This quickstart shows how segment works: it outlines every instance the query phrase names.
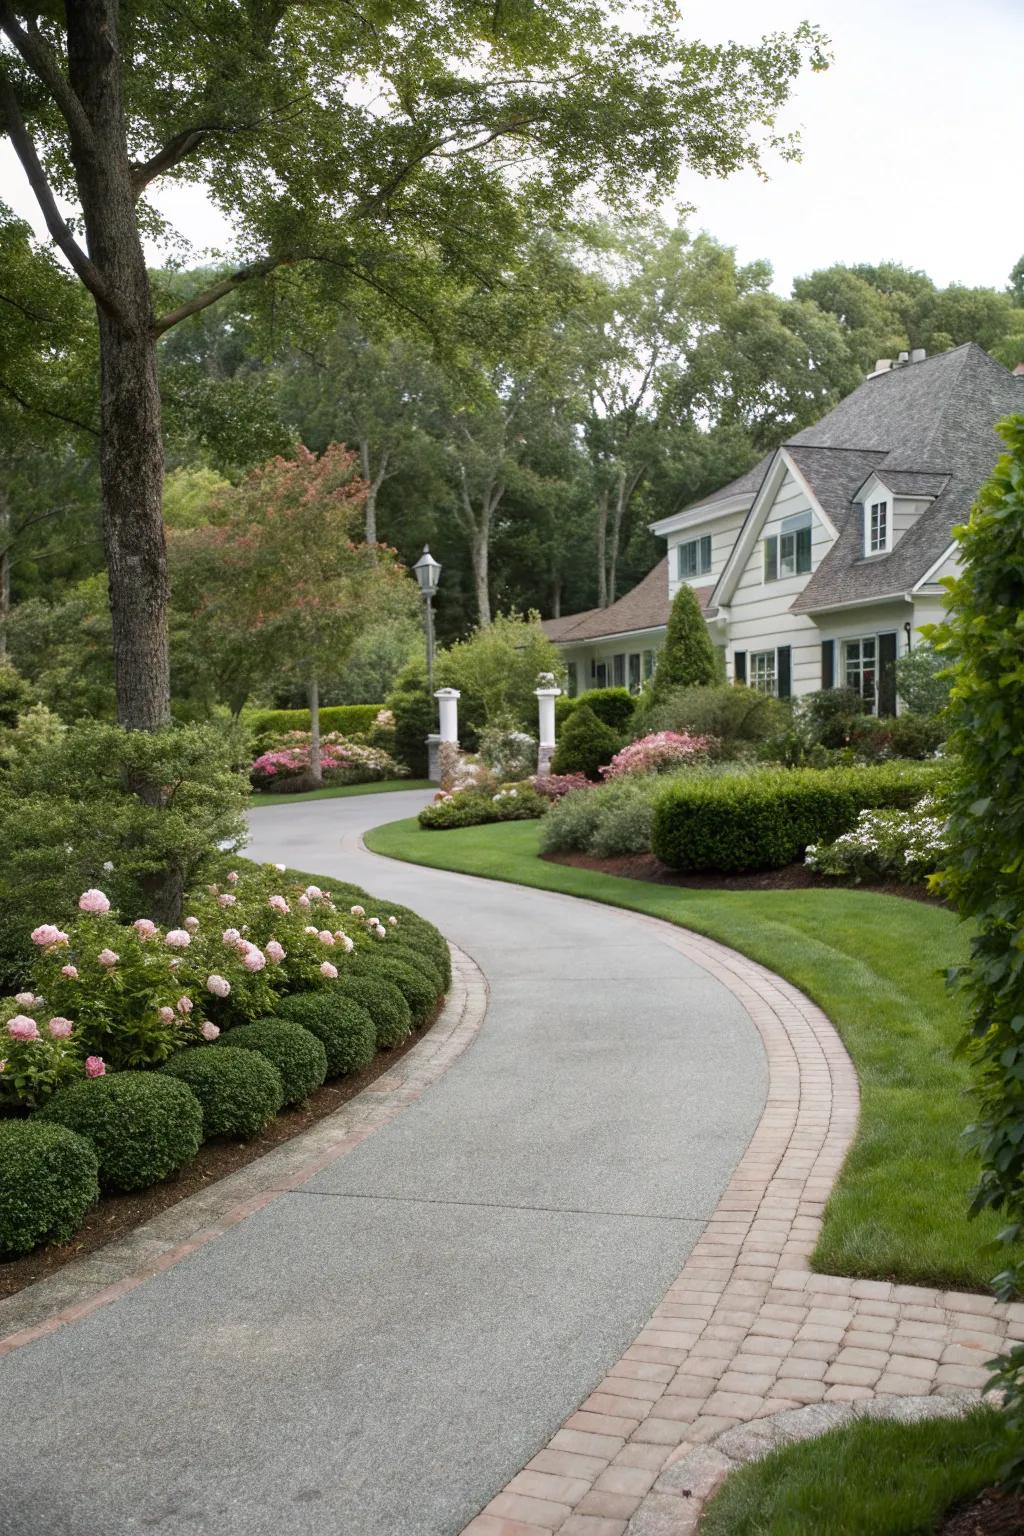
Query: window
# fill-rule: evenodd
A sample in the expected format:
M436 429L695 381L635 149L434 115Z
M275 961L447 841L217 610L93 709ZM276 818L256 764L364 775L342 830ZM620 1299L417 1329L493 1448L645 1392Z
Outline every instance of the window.
M764 581L770 581L810 572L812 565L812 526L810 511L789 516L782 521L779 534L764 538Z
M567 664L567 691L569 697L576 697L578 690L578 684L577 663L570 660Z
M888 537L889 522L887 501L870 504L866 521L865 553L869 555L888 551L889 546Z
M749 656L749 686L760 692L774 695L776 691L776 652L772 651L752 652Z
M628 660L629 676L628 685L631 693L638 693L641 685L641 658L640 653L631 653Z
M599 688L603 688L607 686L607 664L603 662L593 664L593 674L595 686Z
M612 657L613 665L613 686L620 687L625 686L625 667L626 659L624 654L617 654Z
M712 561L712 542L710 534L678 545L678 573L680 580L701 576L710 573Z
M861 695L869 712L874 713L876 709L877 649L876 636L846 641L843 646L845 683Z
M653 676L655 668L655 652L652 650L648 650L643 653L643 676L646 681Z

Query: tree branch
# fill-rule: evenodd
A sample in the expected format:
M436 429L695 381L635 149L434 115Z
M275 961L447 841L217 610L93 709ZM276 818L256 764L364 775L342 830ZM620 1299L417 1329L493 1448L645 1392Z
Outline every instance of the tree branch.
M178 164L200 145L209 132L213 131L212 124L184 130L173 137L147 161L132 163L131 172L134 192L137 199L152 181Z
M0 70L0 104L10 138L38 203L51 238L96 301L111 315L125 324L124 315L102 273L77 243L68 224L62 217L26 126L10 78Z
M98 438L100 434L96 427L48 407L30 402L23 397L6 379L0 378L0 392L5 393L28 414L36 414L57 421Z
M78 97L63 73L58 56L54 53L40 33L35 21L30 22L28 30L23 28L7 4L0 3L0 27L29 67L46 87L65 120L73 137L86 149L94 148L95 138L91 123Z
M285 256L267 258L238 269L232 274L173 310L155 319L151 334L158 337L185 319L209 307L230 292L248 282L268 274L279 266L289 263L293 258Z

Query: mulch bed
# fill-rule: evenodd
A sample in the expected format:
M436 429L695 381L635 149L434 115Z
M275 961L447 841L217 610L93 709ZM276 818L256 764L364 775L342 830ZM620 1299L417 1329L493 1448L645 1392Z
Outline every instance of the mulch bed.
M856 883L818 874L803 864L796 863L779 869L732 875L686 874L671 869L650 853L601 858L580 852L561 852L540 855L549 862L587 869L611 875L654 883L690 888L741 891L847 888L893 895L934 905L946 905L943 901L933 896L921 885L907 885L896 882L880 883Z
M129 1232L183 1200L250 1163L337 1110L393 1066L427 1032L444 1006L443 1001L432 1019L398 1047L380 1052L363 1071L325 1084L305 1102L280 1112L260 1136L246 1143L216 1137L202 1145L194 1161L173 1178L135 1193L103 1195L69 1243L39 1248L19 1258L0 1263L0 1298L9 1296Z
M1004 1492L994 1489L987 1489L968 1506L948 1516L940 1529L940 1536L1020 1536L1024 1529L1024 1495Z

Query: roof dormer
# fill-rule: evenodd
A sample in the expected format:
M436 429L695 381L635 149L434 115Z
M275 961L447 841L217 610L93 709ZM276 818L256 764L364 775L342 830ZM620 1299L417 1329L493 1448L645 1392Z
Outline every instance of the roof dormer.
M889 553L945 486L948 477L926 472L900 471L885 471L884 475L873 472L854 495L853 500L861 525L862 554L865 559L873 559Z

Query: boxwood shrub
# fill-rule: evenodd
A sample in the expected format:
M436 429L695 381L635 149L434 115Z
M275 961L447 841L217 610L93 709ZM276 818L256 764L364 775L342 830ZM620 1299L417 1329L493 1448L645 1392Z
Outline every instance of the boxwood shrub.
M331 732L339 732L347 736L364 735L370 731L383 704L354 704L356 705L322 706L319 712L321 732L325 735ZM251 711L245 718L246 723L259 738L277 738L291 731L308 731L312 728L309 708L301 709L268 709Z
M570 716L558 741L551 765L552 772L556 774L584 773L590 779L598 780L600 768L608 764L623 744L623 736L599 718L587 704L582 704Z
M353 966L346 971L334 989L364 1006L373 1020L378 1048L389 1048L400 1044L412 1030L411 1011L403 993L392 981L368 973L357 974Z
M442 989L440 978L428 962L418 961L387 950L388 946L382 945L379 950L363 952L353 967L354 974L370 976L392 982L399 989L409 1006L414 1025L419 1028L432 1016Z
M160 1071L183 1081L197 1098L201 1109L204 1137L223 1136L247 1141L261 1133L283 1105L284 1093L280 1072L261 1053L227 1046L198 1046L178 1052L165 1063Z
M609 687L586 690L573 698L564 695L556 701L556 730L560 735L561 729L575 711L582 706L589 707L596 716L615 731L622 734L632 722L637 701L625 687Z
M99 1196L97 1155L89 1141L62 1125L25 1120L0 1121L0 1256L15 1257L43 1243L68 1241L79 1228L86 1213Z
M452 977L450 952L446 941L436 944L430 937L409 929L403 923L394 942L397 951L425 958L437 972L440 979L442 991L446 992L450 989Z
M100 1181L105 1189L127 1191L143 1188L165 1179L194 1158L203 1140L203 1119L199 1102L185 1083L152 1071L128 1071L76 1082L57 1092L37 1113L39 1120L62 1125L89 1140L97 1155Z
M280 1077L286 1106L304 1100L324 1083L327 1073L327 1058L325 1048L318 1038L293 1020L275 1017L263 1019L228 1030L214 1046L254 1051L265 1057L277 1071Z
M365 1007L351 998L339 995L336 985L325 989L292 993L280 999L276 1005L278 1016L298 1023L317 1038L324 1047L327 1060L327 1074L329 1078L361 1070L371 1062L376 1052L376 1032L373 1021Z

